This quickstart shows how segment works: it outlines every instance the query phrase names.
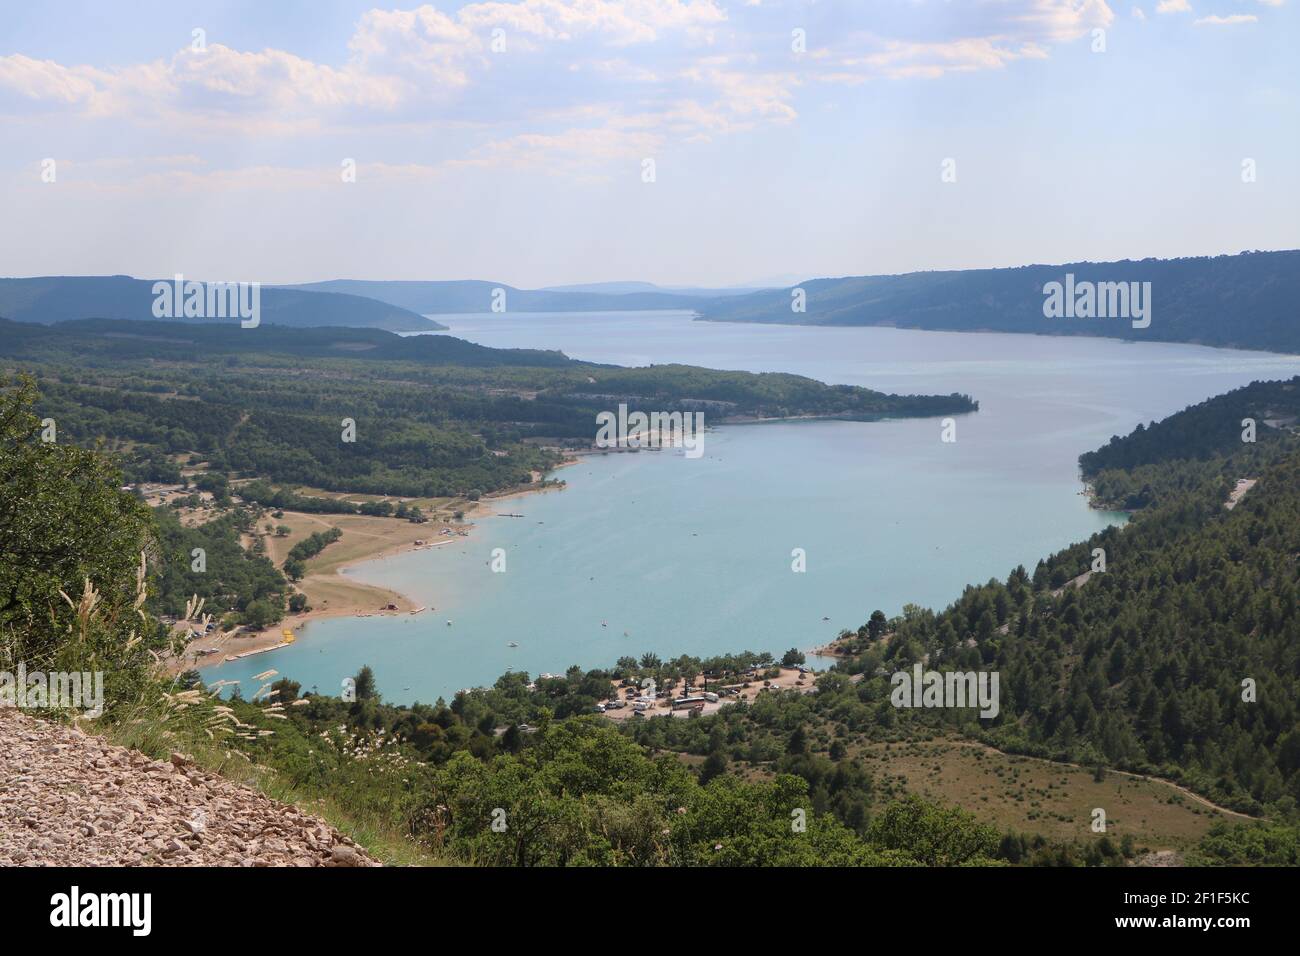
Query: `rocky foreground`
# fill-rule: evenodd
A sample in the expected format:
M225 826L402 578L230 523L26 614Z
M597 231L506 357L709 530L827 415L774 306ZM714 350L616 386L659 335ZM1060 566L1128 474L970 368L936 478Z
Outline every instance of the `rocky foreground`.
M369 854L319 819L193 765L181 754L164 763L66 726L36 719L10 707L0 707L0 865L43 866L379 866Z

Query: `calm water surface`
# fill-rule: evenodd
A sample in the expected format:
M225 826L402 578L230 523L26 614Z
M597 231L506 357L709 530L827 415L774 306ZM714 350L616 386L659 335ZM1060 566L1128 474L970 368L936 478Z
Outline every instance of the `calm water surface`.
M334 619L312 623L294 647L205 670L207 678L238 679L252 693L251 675L270 668L328 694L364 664L372 666L385 699L400 703L449 697L459 688L489 683L508 669L539 673L608 665L624 654L707 655L726 651L808 649L862 623L875 607L896 614L905 603L944 607L969 583L1000 577L1124 517L1089 509L1078 481L1077 456L1115 435L1252 380L1300 373L1297 357L1099 339L924 332L867 328L834 329L693 322L688 312L439 316L454 335L489 346L560 349L575 358L626 365L677 362L727 369L795 372L822 380L904 393L968 392L982 403L980 412L958 418L956 443L941 443L938 418L865 423L803 422L724 427L708 433L700 460L661 451L591 457L558 472L566 490L514 499L495 509L526 516L481 519L471 537L439 548L368 563L350 571L357 579L393 588L436 610L414 617ZM507 572L492 573L488 564L494 548L505 549ZM792 550L806 552L807 573L792 573Z

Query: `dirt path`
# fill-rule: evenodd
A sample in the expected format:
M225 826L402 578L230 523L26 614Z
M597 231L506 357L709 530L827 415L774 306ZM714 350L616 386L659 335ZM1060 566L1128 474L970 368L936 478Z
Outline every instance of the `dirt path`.
M1110 768L1106 768L1106 773L1164 785L1181 793L1200 805L1225 815L1249 821L1257 821L1261 818L1252 816L1220 806L1199 795L1187 788L1167 779ZM1065 766L1090 772L1093 768L1069 762L1052 760L1004 751L978 741L968 740L969 744L1010 757L1022 757L1053 765Z
M1260 818L1229 809L1216 804L1185 787L1167 779L1108 768L1106 772L1135 779L1162 784L1175 790L1188 797L1197 803L1207 808L1226 815L1249 821L1258 821ZM1080 765L1070 764L1077 767Z
M1067 581L1065 585L1058 589L1051 591L1052 597L1056 598L1061 596L1068 588L1082 588L1090 579L1093 573L1091 570L1079 575L1071 580ZM1001 633L1007 633L1009 628L1009 623L1000 629Z
M1256 484L1258 479L1238 479L1234 488L1230 494L1229 498L1225 504L1225 509L1232 510L1237 505L1244 495L1250 491Z
M105 865L194 866L378 866L372 856L323 821L220 776L197 768L178 755L165 764L76 729L25 715L13 707L0 708L0 865L100 866Z

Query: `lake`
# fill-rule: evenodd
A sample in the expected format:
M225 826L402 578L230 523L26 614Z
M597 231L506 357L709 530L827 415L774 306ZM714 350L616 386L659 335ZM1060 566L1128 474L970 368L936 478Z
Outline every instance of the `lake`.
M967 392L982 403L979 413L957 417L955 443L943 443L939 418L871 422L803 422L726 426L707 432L701 459L668 451L594 456L557 472L565 490L515 498L494 508L525 516L483 518L468 539L355 567L356 579L393 588L436 610L418 615L313 621L293 647L204 670L207 679L241 679L246 695L257 689L252 675L272 668L310 688L336 695L343 679L369 663L386 700L400 704L452 696L459 688L487 684L509 669L538 673L611 665L622 655L703 656L731 651L809 649L863 623L874 608L896 615L907 602L942 608L968 584L1001 577L1125 517L1089 509L1078 478L1077 456L1118 434L1255 379L1288 377L1300 371L1300 358L1160 343L1130 343L1095 338L946 333L873 328L824 328L695 322L687 312L437 316L455 336L488 346L560 349L575 358L625 365L678 362L727 369L795 372L825 381L905 393ZM505 573L492 572L491 556L498 547L505 555ZM806 555L806 572L792 571L795 549Z

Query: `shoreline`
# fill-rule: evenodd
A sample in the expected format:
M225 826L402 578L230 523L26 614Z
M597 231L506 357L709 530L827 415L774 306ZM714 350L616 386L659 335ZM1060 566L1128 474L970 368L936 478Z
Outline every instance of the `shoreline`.
M417 545L407 543L382 549L367 556L352 559L330 571L307 574L298 584L300 588L309 587L318 593L337 587L348 593L340 595L346 599L331 607L311 605L311 610L297 613L289 612L278 622L250 635L233 632L215 633L191 640L180 657L167 662L167 672L174 674L187 669L210 670L226 663L228 656L262 652L277 648L285 642L285 631L291 632L296 640L302 636L299 632L313 622L340 617L395 616L419 613L429 608L418 606L406 596L387 588L350 581L340 572L355 565L451 543L448 539L429 544ZM369 598L364 605L358 602L363 596ZM209 649L212 653L200 655L199 651ZM474 525L469 525L462 529L468 532Z
M310 611L286 614L280 621L253 634L212 632L189 642L180 656L166 660L166 672L174 676L187 669L216 672L232 655L248 655L276 649L285 644L287 630L298 640L307 626L317 621L342 617L396 616L418 614L436 607L417 605L411 598L393 589L351 580L343 573L356 566L412 552L442 547L472 534L477 520L499 516L487 510L492 504L560 489L564 487L538 483L479 498L478 502L466 502L463 522L409 526L414 530L432 526L432 539L410 537L358 554L309 572L297 583L298 589L309 596ZM332 526L326 519L354 517L283 512L297 520ZM548 475L578 461L571 457L557 464ZM398 522L393 517L372 520ZM443 529L451 529L455 534L443 535ZM411 536L411 529L400 528Z
M695 311L691 321L706 322L722 325L745 325L778 326L814 329L884 329L903 332L974 335L1034 336L1053 339L1072 338L1095 339L1135 345L1174 345L1248 353L1300 360L1300 352L1275 351L1254 346L1209 343L1199 340L1144 339L1079 332L1061 332L995 329L991 328L947 329L879 323L842 325L807 322L743 319L728 319L712 318Z

